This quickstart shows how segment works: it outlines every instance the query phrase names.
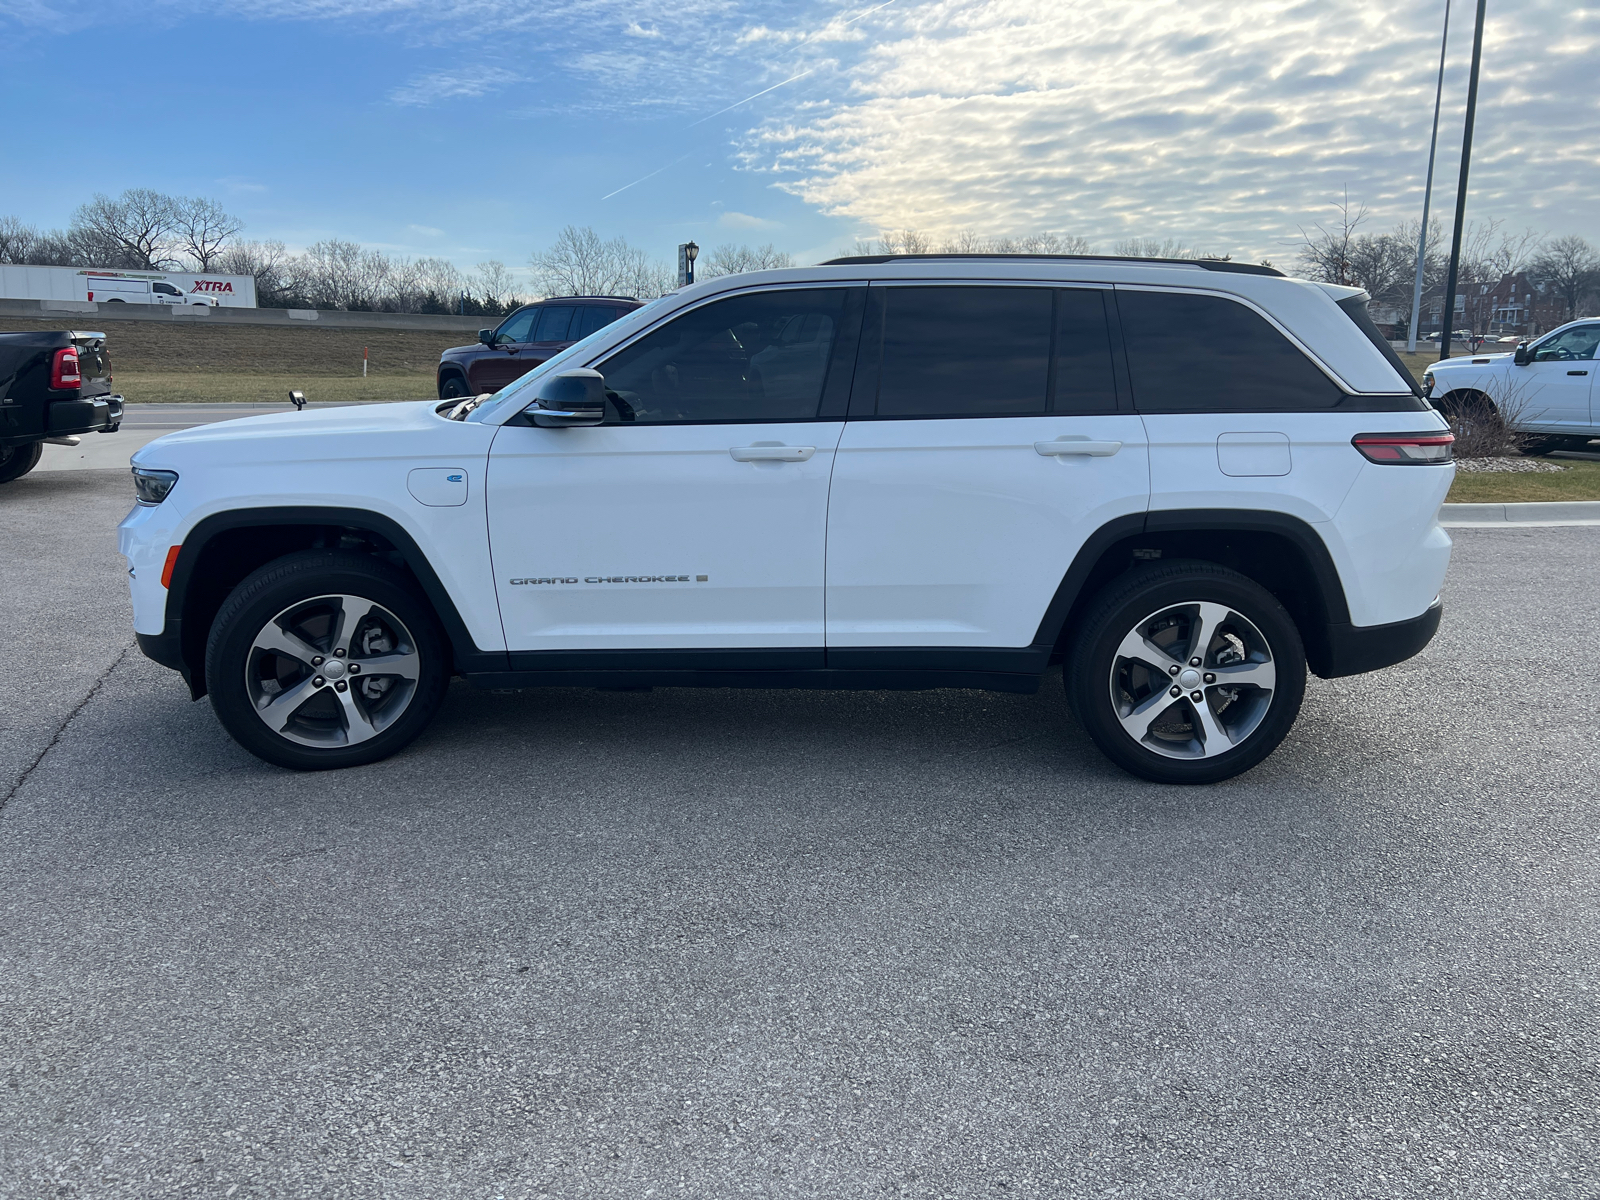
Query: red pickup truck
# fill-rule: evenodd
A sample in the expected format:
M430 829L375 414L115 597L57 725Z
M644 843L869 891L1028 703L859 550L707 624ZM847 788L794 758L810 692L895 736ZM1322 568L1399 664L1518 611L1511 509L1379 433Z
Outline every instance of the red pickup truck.
M442 353L437 375L438 396L442 399L469 397L497 391L557 353L641 305L638 299L621 297L553 297L515 310L497 328L480 330L478 344L449 348Z

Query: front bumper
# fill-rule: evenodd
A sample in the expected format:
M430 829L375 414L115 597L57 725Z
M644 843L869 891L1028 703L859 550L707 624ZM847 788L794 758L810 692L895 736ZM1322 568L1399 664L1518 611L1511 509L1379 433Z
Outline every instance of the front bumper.
M1409 659L1426 647L1435 635L1442 618L1442 600L1437 597L1424 613L1408 620L1375 626L1355 626L1343 623L1326 625L1326 644L1311 665L1316 674L1324 678L1336 678L1377 670Z

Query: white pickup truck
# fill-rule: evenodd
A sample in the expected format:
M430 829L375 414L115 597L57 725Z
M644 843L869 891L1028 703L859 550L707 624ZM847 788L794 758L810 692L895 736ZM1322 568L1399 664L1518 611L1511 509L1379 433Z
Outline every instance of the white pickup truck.
M1488 407L1499 413L1508 425L1526 436L1525 447L1532 452L1580 448L1600 435L1600 396L1594 387L1597 347L1600 343L1600 319L1591 317L1568 323L1534 341L1522 343L1511 353L1465 355L1437 362L1424 373L1424 392L1434 407L1448 418L1467 417Z
M188 305L207 307L217 306L218 302L214 297L197 293L186 293L172 282L110 276L88 278L87 283L87 299L98 303L122 303Z

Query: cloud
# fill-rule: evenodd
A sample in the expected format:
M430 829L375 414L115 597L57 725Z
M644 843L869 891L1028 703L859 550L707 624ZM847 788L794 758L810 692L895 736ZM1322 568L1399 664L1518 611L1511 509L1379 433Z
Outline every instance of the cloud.
M631 20L623 31L626 36L637 38L654 39L660 39L663 35L659 29L653 27L646 28Z
M445 231L439 228L417 224L408 224L406 227L409 232L426 237L437 237L444 236Z
M503 90L515 84L527 81L523 75L502 68L482 66L430 73L416 78L389 93L389 101L402 106L426 106L455 98L475 98Z
M877 15L874 42L840 68L830 104L769 119L742 140L746 166L773 172L782 186L822 210L871 231L910 227L945 236L966 229L1003 235L1045 230L1080 233L1106 244L1132 234L1182 237L1246 255L1283 254L1297 227L1348 186L1382 224L1416 216L1420 203L1438 48L1437 10L1411 11L1373 0L1337 0L1313 5L1265 0L1243 7L1229 0L1129 5L1123 0L939 1ZM1600 226L1600 97L1587 78L1600 48L1600 13L1553 0L1532 0L1489 23L1471 190L1472 211L1524 223ZM1449 204L1471 30L1453 29L1435 204Z
M746 230L782 229L782 223L773 220L762 218L736 211L725 211L718 216L717 225L722 228Z
M230 176L217 179L216 183L232 194L266 193L269 189L265 184L239 176Z

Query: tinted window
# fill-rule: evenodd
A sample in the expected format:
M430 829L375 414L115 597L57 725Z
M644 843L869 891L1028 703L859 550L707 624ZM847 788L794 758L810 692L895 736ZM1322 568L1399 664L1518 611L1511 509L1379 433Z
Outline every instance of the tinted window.
M521 343L531 340L528 336L534 321L540 313L539 308L525 308L515 313L502 324L496 332L495 339L497 343L514 342Z
M1051 289L1023 287L892 287L883 289L885 310L876 416L931 417L988 416L1043 414L1046 408L1053 305Z
M1597 344L1600 340L1600 325L1587 325L1568 329L1540 343L1534 351L1534 361L1563 361L1590 360L1595 357Z
M558 342L568 340L568 333L575 310L572 306L555 306L544 308L540 314L536 329L531 340L535 342Z
M1058 413L1088 413L1116 411L1117 396L1105 305L1110 293L1090 290L1060 290L1055 293L1056 317L1054 388L1051 411Z
M1297 411L1331 408L1343 399L1341 390L1263 317L1240 303L1219 296L1118 290L1117 298L1136 407L1145 412L1200 412Z
M846 294L843 289L790 289L733 297L694 309L617 353L599 366L616 410L608 419L644 423L735 420L802 420L816 417Z
M574 340L584 338L597 331L618 318L623 310L611 307L589 306L578 309L578 318L568 335Z

